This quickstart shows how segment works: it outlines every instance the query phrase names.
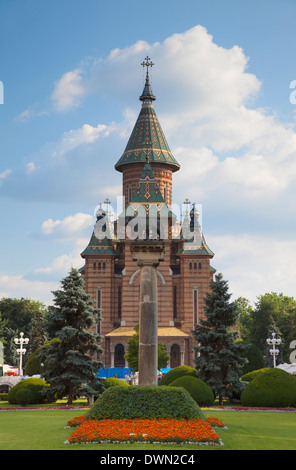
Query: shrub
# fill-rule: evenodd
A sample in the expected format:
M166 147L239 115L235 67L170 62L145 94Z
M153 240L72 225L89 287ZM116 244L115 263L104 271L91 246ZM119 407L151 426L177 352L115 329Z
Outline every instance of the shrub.
M214 396L213 392L209 386L205 383L196 377L191 376L187 375L178 378L172 382L169 386L176 387L183 387L189 393L196 403L200 406L210 406L214 401Z
M257 346L251 343L249 343L241 341L237 341L237 344L243 344L248 346L246 351L243 356L247 359L247 363L242 367L242 375L244 375L254 370L256 370L264 367L265 364L264 361L263 355Z
M1 392L0 395L0 401L7 401L8 392Z
M20 388L16 393L16 399L17 403L24 406L32 403L33 401L33 395L32 391L28 388Z
M104 383L105 389L107 389L111 387L116 387L120 386L127 387L125 386L129 387L130 385L130 384L120 379L112 377L109 378L108 377Z
M250 382L247 385L243 391L241 397L241 401L244 406L275 407L296 407L296 378L281 369L273 368L267 370L256 377Z
M160 386L165 385L167 386L180 377L187 375L195 377L197 376L197 371L193 368L189 366L183 365L185 366L179 366L175 368L172 369L163 376L159 381L158 385Z
M25 379L19 382L13 387L12 387L8 393L7 399L10 404L21 404L17 400L17 392L21 389L25 388L31 391L32 399L31 403L37 404L42 403L46 400L42 392L45 386L48 386L44 380L37 378L28 378L30 379Z
M140 418L145 419L205 419L203 413L187 391L179 387L160 387L148 386L144 387L132 386L127 387L111 387L103 392L86 415L86 419L136 419Z
M255 370L254 370L241 376L241 380L244 382L249 382L254 379L254 378L267 371L270 368L263 368Z

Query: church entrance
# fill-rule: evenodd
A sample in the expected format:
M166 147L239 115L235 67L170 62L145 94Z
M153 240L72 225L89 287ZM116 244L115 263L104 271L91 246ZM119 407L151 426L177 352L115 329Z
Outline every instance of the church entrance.
M170 367L173 368L177 367L181 365L181 359L180 346L177 344L173 344L171 348L170 361Z
M115 346L114 363L114 367L125 367L125 360L124 356L125 352L124 347L122 344L118 344Z

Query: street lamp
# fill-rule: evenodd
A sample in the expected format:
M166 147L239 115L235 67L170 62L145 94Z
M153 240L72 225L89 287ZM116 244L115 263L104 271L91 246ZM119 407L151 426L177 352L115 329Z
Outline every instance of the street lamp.
M22 356L25 354L26 350L23 346L24 344L28 344L29 340L29 338L23 338L24 334L22 331L20 334L20 338L15 338L14 341L16 345L19 344L20 346L21 347L17 349L17 352L20 356L20 364L19 371L21 376L23 375L22 366Z
M275 368L276 366L276 357L279 353L279 349L275 348L276 345L280 345L281 343L281 339L277 338L275 338L275 334L273 331L272 335L272 339L269 338L266 340L269 345L272 345L272 349L269 350L270 353L273 357L273 362Z

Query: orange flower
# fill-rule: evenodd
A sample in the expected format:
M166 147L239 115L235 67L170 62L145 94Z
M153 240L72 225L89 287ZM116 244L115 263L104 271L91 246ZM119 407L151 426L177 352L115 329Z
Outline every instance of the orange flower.
M118 420L106 419L104 420L83 420L76 430L72 433L69 439L69 443L98 442L106 441L117 442L172 442L177 443L188 442L197 443L201 442L218 443L219 437L206 420L199 420L193 419L189 420L177 419L134 419L130 420L126 419Z

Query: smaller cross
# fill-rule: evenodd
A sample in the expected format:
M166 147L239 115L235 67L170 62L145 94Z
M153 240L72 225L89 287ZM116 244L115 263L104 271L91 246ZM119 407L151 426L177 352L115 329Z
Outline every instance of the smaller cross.
M192 204L191 203L189 199L187 197L183 203L185 206L186 204L185 215L188 215L188 205Z
M150 65L151 69L154 65L154 64L148 56L147 56L143 62L141 64L144 68L146 65L147 69L147 76L148 74L148 69Z
M111 203L111 202L107 197L106 200L105 199L104 204L108 205L107 206L106 211L108 215L109 213L109 206Z

